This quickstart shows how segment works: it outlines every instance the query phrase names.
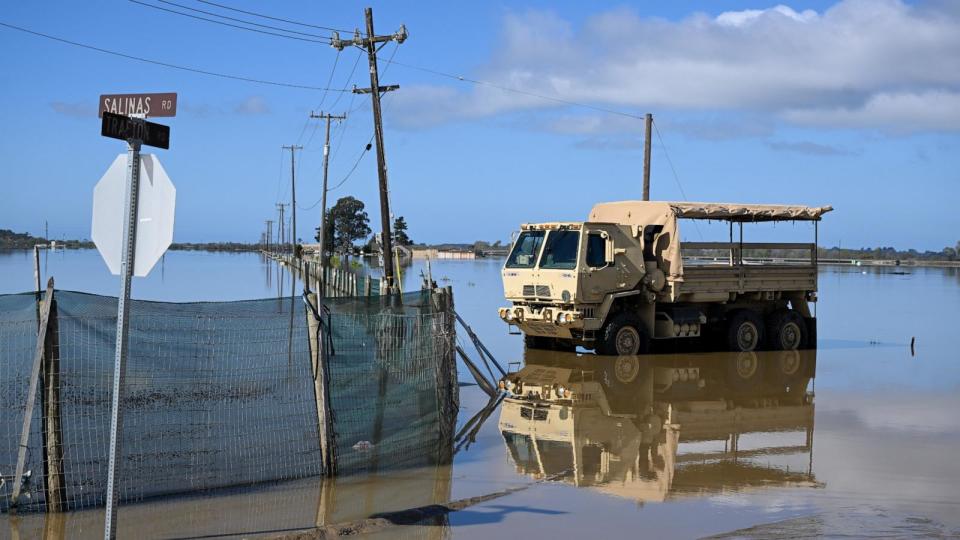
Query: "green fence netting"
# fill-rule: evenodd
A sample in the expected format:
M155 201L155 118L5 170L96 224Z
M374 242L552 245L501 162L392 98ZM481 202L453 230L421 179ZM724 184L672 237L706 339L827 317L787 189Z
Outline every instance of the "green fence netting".
M123 398L123 440L119 490L123 501L322 475L316 403L307 318L311 313L301 296L248 301L188 303L132 301L129 354ZM329 390L338 475L449 462L458 405L453 316L430 291L404 294L392 303L385 297L334 298L323 302L329 312ZM103 505L105 498L117 298L58 290L54 294L58 329L59 385L54 393L41 388L31 419L24 490L18 505L21 510L45 509L44 402L55 398L59 405L66 507L72 509ZM0 512L9 510L18 448L39 324L35 294L0 295Z

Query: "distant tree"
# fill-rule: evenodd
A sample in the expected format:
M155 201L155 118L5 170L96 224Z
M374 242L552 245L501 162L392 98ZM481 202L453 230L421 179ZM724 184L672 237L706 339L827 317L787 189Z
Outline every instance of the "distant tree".
M327 229L324 244L324 251L330 253L334 251L335 242L334 241L335 230L334 221L334 217L332 214L332 209L328 209L326 212L326 219ZM315 240L320 243L320 227L315 227Z
M476 241L473 245L473 251L476 253L480 253L490 248L490 244L485 241Z
M493 245L492 247L497 248L503 247L502 246L502 244L501 240L496 240Z
M348 253L353 249L355 241L366 238L371 232L368 214L364 211L365 206L363 202L351 196L347 196L338 200L331 210L328 225L333 232L333 252Z
M414 243L409 237L407 233L408 227L406 222L403 216L398 216L393 223L393 229L392 238L395 243L402 246L408 246Z

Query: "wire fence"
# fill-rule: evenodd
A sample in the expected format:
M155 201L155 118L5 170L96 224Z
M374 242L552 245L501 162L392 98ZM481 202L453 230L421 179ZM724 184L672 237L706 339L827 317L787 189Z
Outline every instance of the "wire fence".
M323 473L308 309L300 296L237 302L175 303L135 301L131 304L129 357L122 400L123 438L118 487L122 501L317 476ZM338 474L445 463L451 459L450 442L458 408L453 319L448 304L437 302L437 293L419 292L404 295L392 303L385 297L329 299L327 332L330 409ZM62 475L62 510L101 506L105 500L117 298L56 290L53 314L52 364L45 362L30 423L23 491L16 506L21 510L46 511L52 474ZM0 295L0 511L10 510L19 442L36 346L39 313L36 294Z

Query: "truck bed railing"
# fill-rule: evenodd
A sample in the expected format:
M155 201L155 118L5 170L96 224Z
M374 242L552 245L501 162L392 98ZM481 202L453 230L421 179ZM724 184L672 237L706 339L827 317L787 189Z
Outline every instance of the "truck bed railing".
M817 248L816 243L751 243L729 242L681 242L681 249L684 262L694 266L709 265L734 266L752 265L775 266L817 266Z

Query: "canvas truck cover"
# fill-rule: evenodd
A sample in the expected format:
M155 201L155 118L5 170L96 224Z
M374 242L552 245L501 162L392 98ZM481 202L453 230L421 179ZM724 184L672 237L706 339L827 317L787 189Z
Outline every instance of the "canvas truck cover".
M662 259L662 269L669 278L682 279L683 272L677 223L677 219L710 219L744 222L788 221L792 220L817 221L824 214L832 210L831 206L815 207L780 205L651 201L622 201L596 204L589 214L589 222L615 223L641 227L652 225L662 225L664 230L656 237L653 251Z

